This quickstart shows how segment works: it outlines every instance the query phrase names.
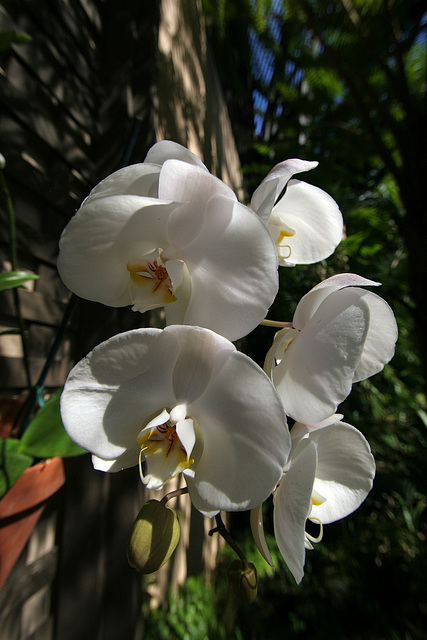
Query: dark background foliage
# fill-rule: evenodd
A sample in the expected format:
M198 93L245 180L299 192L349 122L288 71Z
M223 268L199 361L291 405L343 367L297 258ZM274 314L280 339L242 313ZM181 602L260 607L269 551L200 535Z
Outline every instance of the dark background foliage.
M147 628L147 637L166 637L173 628L177 637L208 638L305 638L422 640L427 637L426 472L427 451L425 377L427 358L425 320L427 220L423 192L426 139L426 17L424 4L415 0L285 0L222 0L204 2L211 40L244 164L245 185L249 195L274 164L291 156L320 161L316 170L298 177L324 189L336 199L344 215L346 236L334 256L316 266L281 269L281 291L268 317L290 321L298 299L321 279L338 272L353 272L382 283L376 291L391 304L399 324L399 339L395 357L382 374L356 385L339 411L369 439L378 467L373 491L359 510L345 520L325 527L324 540L307 554L306 574L301 585L297 587L278 554L273 538L269 539L277 564L276 574L270 574L248 537L248 514L232 515L230 526L236 538L256 561L261 578L258 598L252 606L238 606L229 597L224 585L230 553L225 550L213 583L208 591L193 577L180 592L178 602L170 605L168 618L161 617L161 635L154 616ZM261 365L274 331L261 326L246 341L246 349Z

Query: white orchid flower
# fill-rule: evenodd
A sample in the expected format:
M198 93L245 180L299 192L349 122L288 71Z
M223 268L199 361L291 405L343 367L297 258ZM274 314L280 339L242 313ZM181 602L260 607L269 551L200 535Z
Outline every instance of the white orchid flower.
M337 204L326 192L310 184L291 178L294 174L311 170L319 163L295 159L290 159L276 165L261 183L252 196L251 207L266 225L276 245L280 266L294 266L298 264L311 264L329 257L341 241L343 234L343 219Z
M312 543L319 542L322 537L323 525L342 519L356 510L365 499L372 487L375 471L375 462L366 438L354 427L341 421L342 415L336 415L316 425L295 424L291 431L292 450L281 481L274 495L274 531L277 544L281 554L297 583L301 583L304 573L305 555L306 549L313 549ZM251 512L251 525L253 534L259 550L266 561L273 566L272 560L264 536L262 517L262 504ZM316 538L306 532L306 523L308 519L320 525L320 535Z
M275 297L278 288L277 257L270 235L255 213L237 201L234 192L220 180L212 175L198 158L183 147L170 141L161 141L151 148L144 163L126 167L112 174L95 187L66 227L61 237L58 270L67 287L82 298L93 300L114 307L132 305L133 310L143 312L164 305L167 324L189 324L209 328L232 340L239 339L251 331L262 321Z
M61 413L65 428L73 440L92 453L94 468L104 471L114 471L140 464L142 480L148 488L159 489L172 477L183 471L194 506L205 514L213 515L220 510L250 509L267 498L279 480L290 450L290 438L282 405L269 378L249 357L237 351L231 342L207 329L177 325L163 329L140 329L117 335L98 346L72 369L67 379L61 399Z
M336 411L337 407L349 394L353 383L367 378L382 370L385 364L393 357L397 334L397 326L392 310L382 298L360 287L376 286L380 284L353 274L341 274L329 278L317 285L301 299L296 308L291 327L285 327L278 332L266 357L264 368L273 381L282 400L286 414L303 423L318 423Z

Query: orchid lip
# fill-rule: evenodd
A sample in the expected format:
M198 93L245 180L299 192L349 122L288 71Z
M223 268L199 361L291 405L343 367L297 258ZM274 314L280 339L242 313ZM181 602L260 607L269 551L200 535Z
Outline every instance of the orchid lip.
M174 293L178 287L174 288L166 266L167 262L162 261L162 249L157 249L135 262L127 263L126 267L130 277L130 294L133 305L132 310L143 312L175 302L177 299Z
M176 406L171 410L164 409L141 430L137 437L137 442L140 446L139 465L141 481L149 488L156 489L161 489L167 481L182 472L187 472L191 476L195 475L190 469L194 464L195 460L191 457L196 441L195 420L186 417L186 404L181 404Z

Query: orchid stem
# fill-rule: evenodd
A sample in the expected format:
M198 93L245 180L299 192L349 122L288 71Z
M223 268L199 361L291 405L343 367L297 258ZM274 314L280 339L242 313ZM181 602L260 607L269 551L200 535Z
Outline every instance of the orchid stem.
M249 565L245 555L238 545L236 543L226 528L220 514L217 514L215 517L217 525L214 529L209 532L209 536L216 532L219 533L235 552L238 556L242 563L244 571L249 569Z
M263 319L265 320L261 321L260 325L271 327L280 328L292 328L293 326L292 322L282 322L273 320Z
M188 489L187 487L183 487L183 488L172 491L165 495L160 502L160 503L164 505L171 499L188 493Z

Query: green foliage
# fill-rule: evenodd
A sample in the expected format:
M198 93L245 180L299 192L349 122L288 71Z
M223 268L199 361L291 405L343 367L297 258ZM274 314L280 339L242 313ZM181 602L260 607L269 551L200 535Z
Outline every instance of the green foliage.
M20 441L19 451L40 458L45 458L57 456L66 457L79 455L87 452L77 446L70 438L64 429L61 418L59 402L62 389L58 389L52 395L43 407L41 407L26 429Z
M12 271L0 273L0 291L18 287L27 282L31 280L35 280L39 278L38 275L23 271Z
M11 44L27 44L32 41L32 37L28 34L11 29L1 28L0 31L0 52L7 50Z
M246 26L250 26L254 28L256 32L263 33L268 31L273 4L273 0L259 0L256 2L249 0L203 0L203 7L205 14L218 28L223 37L228 24L236 18L241 17L243 13L247 19Z
M351 517L325 527L323 541L307 554L306 575L298 588L281 561L272 534L271 518L265 522L269 546L274 558L277 573L269 575L262 560L256 561L260 581L259 594L253 606L242 611L235 605L229 617L245 639L315 638L319 640L427 640L427 606L425 598L425 578L427 571L427 399L422 363L427 353L421 347L417 324L425 334L424 303L414 296L409 274L417 273L420 280L426 271L414 239L420 238L421 252L425 257L425 214L424 207L425 97L427 80L425 6L416 0L397 0L385 3L378 0L351 0L333 3L328 0L287 0L281 3L280 47L273 47L266 30L257 34L266 51L274 54L274 74L256 82L257 90L268 99L263 131L257 138L251 130L246 141L255 153L243 170L249 194L275 163L291 157L320 161L318 169L297 177L325 189L339 203L345 222L345 238L332 257L315 266L280 269L281 289L268 317L290 321L297 301L317 282L337 272L354 272L383 284L374 290L391 304L398 321L399 337L395 357L382 373L354 386L351 394L339 409L345 420L360 429L369 440L378 466L374 486L365 503ZM246 350L261 366L275 331L261 326L245 340ZM239 516L232 516L233 529L250 562L256 560L245 520L239 525ZM223 558L214 579L217 612L231 605L222 593ZM249 85L246 99L250 100L253 85Z
M19 448L19 441L11 438L0 438L0 499L25 470L27 468L32 464L33 458L29 455L20 451Z
M185 585L179 587L176 597L170 589L167 604L163 607L151 610L147 608L144 615L145 621L144 636L145 640L169 640L173 638L177 640L245 640L238 629L230 629L225 623L227 616L227 611L218 612L217 594L212 586L207 586L203 577L200 575L187 578Z

